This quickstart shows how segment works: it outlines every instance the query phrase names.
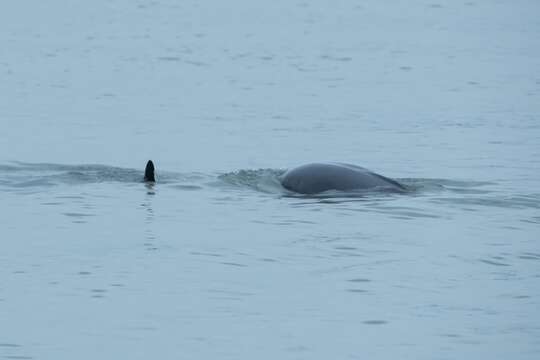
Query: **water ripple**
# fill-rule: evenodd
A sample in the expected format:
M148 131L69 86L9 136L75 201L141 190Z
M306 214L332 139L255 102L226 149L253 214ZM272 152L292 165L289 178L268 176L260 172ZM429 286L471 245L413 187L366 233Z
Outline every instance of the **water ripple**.
M504 263L496 261L484 259L480 259L480 261L486 264L497 266L502 266L506 267L511 265Z
M285 169L243 169L237 171L216 175L200 173L181 173L158 171L156 186L167 185L172 189L183 191L198 191L208 187L216 189L221 193L233 190L253 190L262 194L268 194L287 199L291 198L290 207L311 207L323 205L351 205L342 210L389 214L400 219L440 218L441 214L425 204L447 205L467 211L477 211L479 207L486 207L520 209L540 209L540 194L501 194L494 190L495 182L471 181L433 178L397 178L409 191L396 193L383 189L373 189L369 191L328 191L320 194L306 195L293 193L281 187L280 178ZM35 193L54 186L67 185L77 185L112 182L129 184L142 183L143 171L134 169L95 164L69 165L49 163L30 163L15 162L0 165L0 189L7 191L22 189L26 192ZM427 200L420 206L393 206L389 201L400 199L404 195L417 199L423 197ZM538 219L534 217L522 221L536 223ZM60 205L56 202L43 202L47 205ZM229 195L224 194L224 199L230 199Z

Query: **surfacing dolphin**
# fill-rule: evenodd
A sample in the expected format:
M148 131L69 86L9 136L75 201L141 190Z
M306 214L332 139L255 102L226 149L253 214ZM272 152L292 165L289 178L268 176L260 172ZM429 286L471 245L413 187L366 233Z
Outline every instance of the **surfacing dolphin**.
M343 191L366 190L377 190L402 192L407 190L403 185L396 181L355 165L339 163L313 163L300 166L286 171L279 179L284 188L297 193L304 194L316 194L332 190ZM156 181L155 174L155 166L150 159L145 167L144 181L148 183L153 183Z
M283 187L291 191L302 194L315 194L332 190L343 191L366 190L379 190L403 192L407 189L401 184L396 181L370 171L364 168L355 165L339 163L311 163L294 168L287 171L282 175L280 180Z
M155 168L153 162L150 160L148 160L148 161L145 168L144 181L147 182L152 182L152 183L156 181L155 178Z

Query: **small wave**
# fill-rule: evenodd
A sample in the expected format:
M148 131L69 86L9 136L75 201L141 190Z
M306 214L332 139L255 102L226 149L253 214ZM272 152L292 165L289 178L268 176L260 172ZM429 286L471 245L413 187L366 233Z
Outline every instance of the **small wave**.
M384 187L366 190L344 191L328 191L319 194L307 195L291 192L281 185L280 179L286 169L244 169L219 175L196 173L183 174L172 172L159 171L157 175L158 181L157 186L164 184L170 188L182 191L199 191L209 186L223 190L234 188L239 189L249 189L262 193L285 197L303 199L309 202L330 203L339 203L355 201L387 200L403 194L415 197L427 197L429 202L463 207L469 210L473 207L533 208L540 209L540 194L500 194L493 185L497 183L473 181L430 178L401 178L396 180L405 186L406 192ZM144 175L142 170L95 164L70 165L50 163L30 163L14 162L9 164L0 164L0 188L9 191L40 191L56 186L114 182L125 183L141 183Z
M0 165L0 186L11 188L22 188L26 189L37 188L42 188L61 185L76 185L94 183L114 182L131 183L142 182L144 174L142 170L137 170L133 169L94 164L86 165L69 165L49 163L30 163L14 162L13 165ZM182 176L174 173L158 173L160 183L169 183L177 180Z
M283 194L286 190L281 186L280 177L285 171L281 169L263 169L251 170L240 170L233 172L223 174L218 176L219 180L226 184L236 187L245 187L266 193Z
M491 191L486 189L486 186L496 184L491 182L485 182L461 180L457 180L434 178L400 178L395 179L402 184L408 189L415 192L436 191L449 191L466 194L483 194Z
M540 196L536 194L526 195L516 195L512 196L496 194L491 194L493 195L481 197L476 196L472 197L439 197L431 199L431 201L436 202L462 206L471 206L494 207L502 208L525 209L529 208L532 209L540 209Z

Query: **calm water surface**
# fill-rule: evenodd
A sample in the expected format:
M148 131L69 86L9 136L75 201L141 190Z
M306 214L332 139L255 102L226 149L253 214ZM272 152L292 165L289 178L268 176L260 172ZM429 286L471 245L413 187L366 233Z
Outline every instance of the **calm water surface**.
M456 359L460 358L537 359L540 355L540 72L540 5L535 1L395 1L227 2L118 0L68 4L59 0L40 3L12 2L0 12L0 126L0 248L0 358L13 359L350 359ZM325 194L321 196L297 196L282 189L278 177L286 168L314 161L352 162L403 182L411 190L404 194ZM141 183L145 161L151 158L157 163L158 181L153 187Z

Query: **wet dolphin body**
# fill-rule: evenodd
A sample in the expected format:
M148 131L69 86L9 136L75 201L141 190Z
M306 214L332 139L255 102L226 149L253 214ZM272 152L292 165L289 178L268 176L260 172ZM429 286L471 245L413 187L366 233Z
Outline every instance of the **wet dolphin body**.
M280 180L283 187L294 192L304 194L315 194L331 190L345 191L377 189L403 192L406 188L396 181L385 177L358 166L348 164L336 163L313 163L297 167L289 170L283 174Z
M291 191L302 194L316 194L331 190L345 191L360 190L379 190L403 192L407 189L398 182L355 165L339 163L313 163L294 168L287 171L279 178L283 187ZM144 181L148 183L153 183L156 181L155 174L155 166L150 159L146 165L144 176Z
M153 162L150 160L149 160L146 165L145 169L144 180L146 182L155 182L155 168Z

